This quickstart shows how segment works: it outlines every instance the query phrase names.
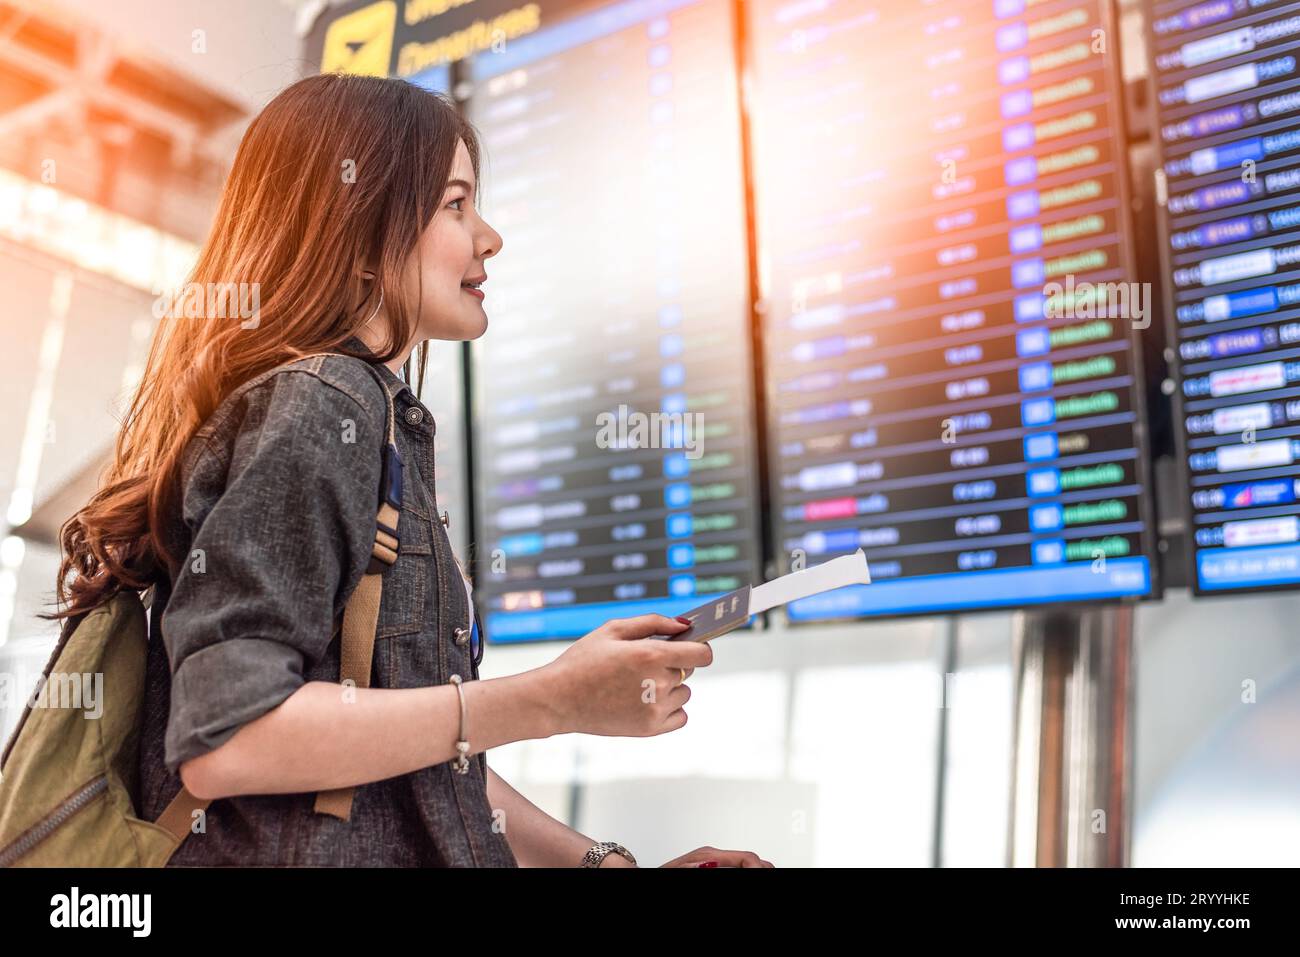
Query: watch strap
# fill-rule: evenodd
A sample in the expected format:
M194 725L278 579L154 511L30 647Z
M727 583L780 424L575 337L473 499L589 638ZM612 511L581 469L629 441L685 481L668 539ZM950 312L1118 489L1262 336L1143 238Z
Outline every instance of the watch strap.
M597 842L585 853L580 866L590 868L596 868L600 866L605 858L610 853L617 853L635 866L637 862L631 852L621 845L615 842Z

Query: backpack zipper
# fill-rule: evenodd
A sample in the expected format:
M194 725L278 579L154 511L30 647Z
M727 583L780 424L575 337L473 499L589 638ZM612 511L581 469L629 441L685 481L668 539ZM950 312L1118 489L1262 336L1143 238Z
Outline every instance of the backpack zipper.
M67 798L52 812L0 851L0 868L8 867L27 853L57 828L107 788L107 775L101 775L79 789Z

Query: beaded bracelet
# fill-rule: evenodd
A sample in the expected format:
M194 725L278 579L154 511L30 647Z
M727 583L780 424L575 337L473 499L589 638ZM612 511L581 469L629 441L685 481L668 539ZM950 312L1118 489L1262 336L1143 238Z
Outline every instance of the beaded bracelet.
M459 737L456 743L457 756L452 763L454 770L460 774L467 774L469 769L469 761L468 757L469 745L467 737L467 708L461 678L458 674L452 674L449 680L457 688L460 706L460 726Z

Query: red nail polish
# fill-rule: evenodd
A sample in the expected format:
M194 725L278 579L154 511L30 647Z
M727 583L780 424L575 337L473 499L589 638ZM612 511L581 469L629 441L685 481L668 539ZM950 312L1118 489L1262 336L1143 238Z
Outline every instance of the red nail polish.
M677 616L675 620L689 626L692 624L692 620L681 616Z
M704 868L716 868L718 865L718 861L714 860L708 860L700 863L699 867Z

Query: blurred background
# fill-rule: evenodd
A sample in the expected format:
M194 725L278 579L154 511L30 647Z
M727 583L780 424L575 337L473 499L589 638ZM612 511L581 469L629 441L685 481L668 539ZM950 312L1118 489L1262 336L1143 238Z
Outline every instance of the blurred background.
M0 669L30 683L42 668L58 629L34 617L52 602L59 525L91 494L152 335L154 296L181 281L203 238L243 127L276 92L332 56L368 58L366 35L330 53L329 24L370 4L256 0L65 0L37 3L0 0L0 268L5 346L0 352ZM484 215L506 238L486 306L498 333L531 328L563 347L583 326L581 301L527 299L545 263L526 254L540 243L572 248L581 267L599 226L631 248L616 264L601 260L602 327L619 324L618 304L642 295L634 273L651 260L709 270L709 283L684 297L695 346L711 349L719 368L758 368L754 380L717 386L755 392L755 402L734 400L736 461L763 461L762 471L740 466L735 494L763 516L730 572L736 583L789 570L787 521L755 477L780 471L756 421L780 404L771 377L782 355L746 333L793 320L783 236L801 196L767 187L787 175L825 176L845 139L806 141L783 136L792 101L770 93L780 57L825 37L815 18L923 13L959 33L1006 12L1002 3L722 3L541 5L541 28L579 22L590 34L540 51L493 31L487 50L444 64L430 45L384 50L381 69L454 94L485 135ZM1017 675L1015 602L989 610L972 601L969 613L899 617L841 616L795 624L782 615L717 641L714 666L694 676L689 726L654 740L571 735L496 749L489 762L537 805L600 840L617 840L654 864L703 844L755 850L779 866L1005 866L1009 861ZM1184 482L1170 404L1169 327L1162 309L1129 354L1145 381L1135 440L1150 468L1140 479L1143 519L1133 545L1159 568L1132 618L1131 863L1135 865L1294 865L1300 841L1300 594L1264 588L1217 598L1191 595ZM462 554L521 554L526 545L500 536L497 480L510 471L490 436L514 411L492 391L521 354L488 340L438 348L423 393L439 424L439 496ZM1097 4L1047 3L1043 18L1082 9L1111 33L1106 54L1127 217L1121 258L1159 287L1164 237L1153 198L1159 161L1149 21L1190 7L1127 2L1099 13ZM595 50L644 25L671 33L682 81L671 120L690 175L674 166L672 195L642 194L640 156L658 140L622 141L615 132L627 100L597 72L556 66L576 44ZM509 619L511 590L476 581L490 638L483 677L519 672L554 658L573 619ZM828 97L852 74L905 112L909 88L897 68L872 67L881 43L850 45L818 63ZM557 139L513 124L516 109L547 111L545 98L502 101L512 82L555 69ZM411 29L483 3L408 3L398 5ZM712 589L668 586L679 611ZM676 204L681 212L649 234L656 208ZM0 717L7 736L22 703L11 695ZM607 221L596 207L625 200L640 197ZM589 207L564 219L579 186ZM578 592L599 577L574 575Z

